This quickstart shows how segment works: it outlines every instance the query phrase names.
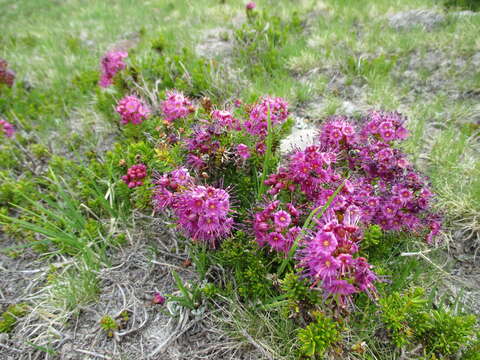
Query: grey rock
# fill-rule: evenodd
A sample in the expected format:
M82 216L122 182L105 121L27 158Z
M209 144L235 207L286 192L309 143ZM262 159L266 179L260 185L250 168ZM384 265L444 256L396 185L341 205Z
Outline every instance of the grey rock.
M212 58L225 56L229 56L233 49L233 43L232 38L233 34L231 30L224 28L219 27L207 30L203 33L202 38L195 48L197 54L204 57L208 58Z
M478 52L473 55L471 60L473 65L476 66L480 66L480 52Z
M9 337L8 333L0 333L0 343L3 343L4 344L8 342L9 338Z
M402 29L408 29L412 28L416 26L421 26L424 28L429 30L445 21L445 17L443 14L430 10L424 10L421 9L417 10L412 10L398 13L394 15L389 18L389 25L394 28L399 30Z
M297 150L303 150L307 147L314 144L318 131L316 127L308 123L302 118L298 117L294 126L290 135L283 139L280 143L280 152L282 156L286 156L291 152Z
M344 101L343 104L343 109L345 114L349 116L353 115L359 111L358 107L354 104L348 101Z

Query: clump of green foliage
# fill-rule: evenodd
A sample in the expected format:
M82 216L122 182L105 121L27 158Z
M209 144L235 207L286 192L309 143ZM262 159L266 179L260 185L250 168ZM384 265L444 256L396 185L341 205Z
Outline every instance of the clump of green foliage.
M444 6L448 9L458 9L458 8L467 10L478 11L480 8L480 1L478 0L444 0Z
M154 82L161 79L161 86L160 90L174 88L182 91L189 96L197 96L200 94L209 94L213 96L221 96L220 92L213 85L212 74L218 71L218 63L214 63L199 57L188 47L184 47L180 50L170 51L166 55L166 49L170 49L171 45L166 40L159 37L153 40L151 46L161 54L153 52L151 55L145 58L134 58L132 55L131 64L126 73L122 75L127 87L130 87L130 79L135 80L141 75L145 81Z
M364 233L364 237L362 241L362 249L366 249L371 246L374 247L379 245L381 240L382 240L383 232L379 225L374 224L368 226Z
M452 358L465 349L469 353L477 340L478 331L475 315L457 315L446 309L442 308L434 310L425 297L425 290L421 288L415 288L403 293L396 292L380 299L381 318L394 343L398 347L421 344L426 356L438 356L442 358Z
M241 297L247 299L261 299L266 297L272 293L273 282L268 275L268 268L265 260L259 251L257 246L243 231L237 231L232 237L223 241L219 250L212 255L217 263L231 270L236 284L236 289Z
M426 318L426 325L420 328L419 332L423 341L427 353L431 353L438 354L442 356L453 356L461 349L471 342L476 336L475 332L476 318L474 315L455 315L444 309L432 310Z
M329 348L341 340L340 326L339 323L321 313L315 314L316 320L298 331L299 350L301 357L304 357L312 359L322 359Z
M411 343L413 339L417 336L416 331L420 332L424 331L418 327L412 325L420 325L418 320L424 317L427 303L426 299L424 298L425 292L423 288L415 288L404 294L396 292L389 296L380 299L380 304L382 312L381 317L395 345L401 347Z
M308 308L319 304L321 299L320 298L318 292L312 291L309 288L309 284L305 279L301 279L296 273L290 272L285 275L284 279L280 281L280 285L282 292L284 292L288 302L288 308L293 311L298 313L303 308Z
M298 12L292 12L289 19L283 19L279 16L273 15L268 12L262 12L236 30L235 35L235 39L238 45L237 48L239 61L246 69L249 76L253 77L263 75L266 73L271 74L280 69L284 64L284 58L281 52L296 39L303 29L303 25Z
M1 315L0 320L0 333L8 333L12 331L19 318L24 317L27 312L27 308L26 304L21 303L19 304L13 304L8 307L5 312Z

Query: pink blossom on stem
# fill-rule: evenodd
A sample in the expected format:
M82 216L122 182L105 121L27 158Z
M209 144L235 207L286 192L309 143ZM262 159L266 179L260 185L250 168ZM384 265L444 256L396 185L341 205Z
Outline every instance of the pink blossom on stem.
M99 83L100 86L105 88L112 85L114 76L121 70L125 69L126 65L123 60L125 58L128 56L128 52L118 51L113 51L105 54L101 61L101 77Z
M147 171L146 165L142 164L137 164L129 168L126 175L122 176L122 179L129 188L133 188L144 185L142 180L147 176Z
M150 110L141 100L134 96L127 96L120 100L116 108L117 113L119 113L121 117L121 123L124 125L131 123L137 125L142 123L150 114Z
M262 99L262 101L254 106L251 110L249 116L249 121L244 122L244 128L249 134L263 138L267 136L268 130L268 118L270 117L271 126L274 127L282 123L287 119L289 114L288 109L288 103L280 97L274 98L267 96Z
M162 305L164 304L166 300L165 297L160 294L161 293L155 292L157 293L154 293L152 301L155 304Z
M168 208L172 209L178 225L188 237L195 241L199 241L209 243L210 247L215 248L219 240L226 237L231 231L233 224L233 218L231 217L230 198L228 192L223 189L216 188L209 186L195 185L193 179L185 168L180 168L168 174L163 175L156 183L153 199L156 211Z
M161 108L165 116L165 120L170 123L177 119L186 117L192 110L192 104L190 100L181 93L176 91L168 91L166 95L166 100L161 103Z
M0 83L5 83L8 87L12 87L14 83L16 74L13 70L9 69L8 70L8 65L7 61L1 58L0 59Z
M3 133L5 136L10 138L13 137L14 133L15 133L15 129L13 125L5 120L0 118L0 133Z
M237 154L244 160L248 159L250 156L250 152L248 146L244 144L240 144L236 146Z

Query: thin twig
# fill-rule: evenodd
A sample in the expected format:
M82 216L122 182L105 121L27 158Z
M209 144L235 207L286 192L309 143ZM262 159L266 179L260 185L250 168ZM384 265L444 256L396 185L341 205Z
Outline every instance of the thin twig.
M82 353L88 355L93 356L104 359L112 360L112 358L98 353L81 349L73 349L74 351Z
M11 347L8 346L1 343L0 342L0 347L2 347L8 350L14 351L17 352L22 352L21 350Z

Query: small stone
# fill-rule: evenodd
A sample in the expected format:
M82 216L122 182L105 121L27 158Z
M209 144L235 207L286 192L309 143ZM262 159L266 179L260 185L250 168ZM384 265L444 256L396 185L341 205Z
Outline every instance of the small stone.
M0 333L0 343L3 343L4 344L8 342L9 341L9 337L8 333Z
M474 54L471 60L473 65L476 66L480 66L480 52L478 52Z
M348 101L344 101L343 104L343 108L346 115L351 116L355 114L358 110L357 106L354 104Z
M307 147L314 144L318 132L317 128L309 124L302 118L297 118L296 123L292 130L291 134L285 138L280 142L280 152L282 156L287 156L290 152L298 150L303 150Z
M421 26L424 28L429 30L445 21L445 16L442 14L434 11L428 10L423 10L412 10L398 13L394 15L389 18L389 22L390 26L398 30L403 29L410 29L416 26Z
M231 30L224 28L215 28L206 30L203 34L202 38L195 48L197 55L208 58L223 57L228 57L232 53L233 49L233 41L230 39L233 37L233 33Z

